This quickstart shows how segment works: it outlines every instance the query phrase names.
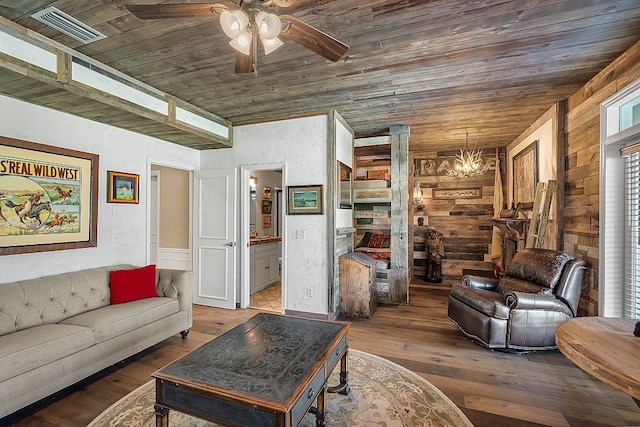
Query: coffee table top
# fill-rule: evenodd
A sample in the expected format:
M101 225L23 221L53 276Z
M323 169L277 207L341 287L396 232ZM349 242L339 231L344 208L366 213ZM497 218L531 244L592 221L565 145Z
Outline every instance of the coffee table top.
M349 325L322 321L311 320L273 314L261 313L173 363L155 372L153 377L167 380L188 381L203 389L224 390L233 394L246 395L279 403L283 403L292 397L305 378L317 371L321 364L326 352L346 335Z
M579 317L562 322L556 328L556 343L561 352L570 360L585 371L604 382L620 390L636 399L640 399L640 360L638 356L640 352L640 338L633 335L636 321L631 319L596 317Z

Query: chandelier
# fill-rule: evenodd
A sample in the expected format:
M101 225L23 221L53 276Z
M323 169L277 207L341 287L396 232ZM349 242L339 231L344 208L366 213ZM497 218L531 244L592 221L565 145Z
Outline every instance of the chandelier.
M469 149L468 136L468 132L466 132L466 139L464 148L460 150L460 153L456 155L455 164L453 168L447 170L447 175L452 177L463 178L473 177L482 175L489 170L489 165L484 162L482 155L483 154L482 150L476 148L477 146L477 138L472 150Z
M258 0L240 2L242 9L234 10L224 10L220 16L220 23L223 30L227 36L231 38L230 45L238 51L246 55L250 55L252 43L256 43L258 37L261 41L266 56L284 44L278 37L280 33L282 25L280 19L277 15L266 12Z

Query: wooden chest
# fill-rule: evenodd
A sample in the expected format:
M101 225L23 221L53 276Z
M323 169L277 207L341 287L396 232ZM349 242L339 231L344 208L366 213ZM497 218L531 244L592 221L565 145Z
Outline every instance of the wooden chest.
M376 308L376 261L370 257L358 252L351 252L340 256L339 260L340 274L339 272L340 286L340 314L347 317L371 318Z

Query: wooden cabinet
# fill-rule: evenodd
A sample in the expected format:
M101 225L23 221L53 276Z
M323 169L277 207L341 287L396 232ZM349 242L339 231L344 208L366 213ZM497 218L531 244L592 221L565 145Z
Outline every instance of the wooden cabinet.
M377 306L376 287L376 264L373 259L361 253L355 252L350 252L339 257L340 271L340 315L348 317L354 317L371 318Z
M273 243L264 243L250 246L250 258L251 262L250 271L250 286L252 294L261 290L280 279L279 262L281 254L281 242L275 242Z

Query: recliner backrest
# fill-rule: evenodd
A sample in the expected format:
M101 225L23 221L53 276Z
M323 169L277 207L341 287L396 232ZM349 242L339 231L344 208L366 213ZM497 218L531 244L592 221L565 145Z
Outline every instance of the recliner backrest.
M565 264L571 260L575 259L571 254L561 251L537 248L525 248L516 253L506 271L506 276L534 283L540 286L548 288L555 292L555 287L560 281Z

